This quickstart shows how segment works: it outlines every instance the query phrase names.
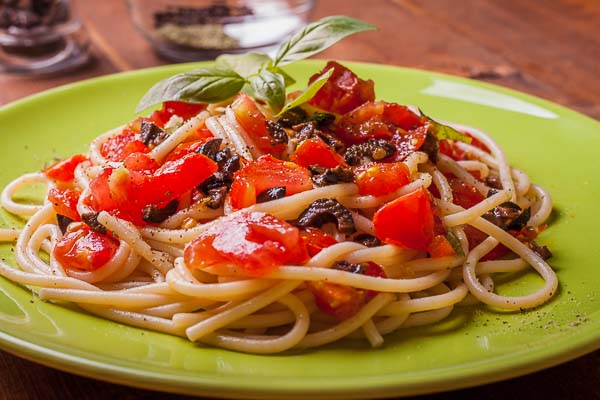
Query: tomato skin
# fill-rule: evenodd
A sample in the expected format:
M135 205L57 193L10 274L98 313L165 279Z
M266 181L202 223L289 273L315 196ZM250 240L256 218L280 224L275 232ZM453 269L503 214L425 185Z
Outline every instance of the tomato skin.
M73 181L74 177L74 173L77 166L81 163L88 160L88 158L81 154L76 154L68 158L57 162L48 167L42 171L48 178L56 182L64 182L64 183Z
M429 246L428 252L432 258L435 258L455 255L456 253L454 249L448 240L444 235L435 235L432 240Z
M424 125L408 131L406 133L402 132L396 132L391 139L397 150L392 156L384 161L402 161L409 155L420 149L425 142L428 130L428 125Z
M333 316L339 320L344 320L349 318L356 314L369 300L377 294L377 292L365 290L323 281L312 281L306 283L315 298L316 306L323 312ZM364 275L368 276L386 278L386 274L378 264L369 261Z
M470 208L477 204L486 198L477 190L475 186L469 184L457 178L449 178L448 182L452 190L453 196L453 202L459 205L464 208Z
M336 131L337 136L348 146L354 144L362 143L373 138L390 140L395 136L399 136L408 131L415 129L425 124L422 118L415 114L406 107L395 103L390 103L383 101L370 101L349 112L342 117L339 122Z
M434 235L434 222L432 209L429 195L425 189L421 188L416 191L400 197L382 206L375 214L373 219L376 235L382 242L399 246L423 251L427 251Z
M218 224L212 226L187 245L184 251L184 259L188 268L204 268L223 263L233 263L240 267L244 275L258 277L263 276L275 270L279 265L304 263L309 257L301 238L299 229L283 220L262 212L242 212L229 215L220 219Z
M242 127L253 143L248 145L258 150L262 154L271 154L277 157L281 157L281 155L285 149L285 145L274 143L272 138L269 133L267 126L266 118L258 108L252 99L247 94L239 94L230 106L235 116L237 121Z
M374 84L372 80L363 80L359 78L351 71L337 62L329 61L321 72L313 75L309 80L309 85L330 69L333 68L332 74L318 92L310 99L308 103L323 110L339 114L344 114L365 103L375 99Z
M301 166L306 167L314 165L319 165L326 168L334 168L338 166L348 167L346 163L341 155L337 153L320 138L313 138L302 141L290 156L290 160Z
M125 128L120 134L110 137L101 145L100 150L101 155L111 161L122 161L131 154L136 153L146 153L150 151L149 147L144 144L140 139L140 135L130 128Z
M309 256L312 257L317 254L323 249L335 244L338 243L333 237L327 234L321 230L317 228L311 227L305 227L300 230L300 235L306 247Z
M309 170L292 162L287 162L277 159L270 155L264 155L251 162L245 167L235 173L234 178L229 195L233 209L239 209L251 206L256 203L256 196L267 189L275 187L286 187L286 196L302 192L313 188Z
M196 115L206 108L208 104L202 103L189 103L177 101L168 101L163 103L162 108L153 112L150 117L153 123L160 127L164 127L174 114L186 120Z
M125 159L123 166L115 169L107 168L90 182L91 196L89 203L96 211L108 211L139 226L148 224L142 219L142 210L148 205L165 206L172 200L190 191L218 170L217 164L202 154L189 153L176 160L169 160L160 166L150 157L141 153L134 153Z
M74 221L80 221L81 219L77 209L77 204L80 197L80 193L74 190L70 189L51 188L48 192L47 196L49 201L53 206L56 213L67 217Z
M358 186L359 194L364 195L382 196L395 191L399 189L410 182L410 173L408 167L399 161L398 163L370 163L359 166L355 170L355 181Z
M68 268L89 271L93 271L105 265L114 255L119 246L119 242L116 240L96 232L83 223L74 223L69 225L65 234L57 243L53 250L53 255L60 264Z

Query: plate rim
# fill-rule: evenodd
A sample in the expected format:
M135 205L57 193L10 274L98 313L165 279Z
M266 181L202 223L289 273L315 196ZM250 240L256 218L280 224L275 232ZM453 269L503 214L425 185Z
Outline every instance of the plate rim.
M390 374L366 377L367 383L340 384L347 377L328 377L329 383L325 387L321 381L316 389L300 388L308 382L315 381L316 377L294 377L295 383L289 382L274 389L260 385L260 381L274 378L266 376L253 377L254 383L229 386L223 380L234 379L239 375L222 376L215 382L210 380L211 373L201 379L185 379L181 376L169 377L169 373L156 373L148 370L140 371L121 365L117 366L98 360L90 360L79 356L58 351L35 343L31 343L0 330L0 348L20 357L54 368L90 378L166 392L214 396L219 395L236 398L274 398L283 394L289 397L322 396L329 398L356 398L412 395L437 392L486 384L520 376L554 366L600 349L600 319L591 320L573 334L561 339L560 346L550 351L539 348L534 351L530 350L516 362L502 365L503 356L485 359L486 369L475 374L471 371L452 373L442 379L435 379L435 386L423 387L427 379L405 386L401 382L392 382L390 378L401 374ZM500 93L514 96L558 111L564 116L582 118L588 123L600 125L596 119L546 99L499 85L434 71L383 64L359 62L340 60L351 67L391 69L411 74L424 74L430 77L447 78L477 87L482 87ZM210 65L212 61L166 65L105 75L63 85L24 97L0 107L0 117L23 105L42 101L46 98L75 89L128 77L170 70L182 70L200 65ZM302 64L317 65L323 63L324 59L303 60ZM283 381L291 378L277 378Z

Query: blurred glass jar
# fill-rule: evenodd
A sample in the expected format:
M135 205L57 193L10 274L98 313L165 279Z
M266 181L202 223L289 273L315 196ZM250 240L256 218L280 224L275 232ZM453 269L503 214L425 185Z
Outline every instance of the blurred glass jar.
M86 63L89 59L89 43L87 35L80 21L71 18L70 2L66 0L0 0L0 72L19 73L50 73L75 67Z
M306 23L315 4L315 0L135 0L129 0L130 10L134 24L153 45L162 56L175 61L189 61L211 59L222 53L237 53L260 50L264 51L276 45L293 32Z

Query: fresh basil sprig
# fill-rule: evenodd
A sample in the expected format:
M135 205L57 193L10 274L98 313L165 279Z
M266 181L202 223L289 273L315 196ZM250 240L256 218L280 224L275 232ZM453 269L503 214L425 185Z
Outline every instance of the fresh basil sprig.
M313 55L328 48L342 39L352 34L377 28L363 21L345 16L330 16L310 24L294 34L280 46L274 60L264 53L250 53L239 55L223 55L216 58L214 68L203 68L175 75L157 83L143 96L136 109L137 113L152 106L168 101L183 101L191 103L216 103L226 100L242 91L259 100L265 101L276 114L285 104L285 88L296 82L280 67ZM292 108L310 100L325 82L325 74L303 91L302 95L295 100Z
M423 117L428 121L429 125L429 132L435 136L438 140L442 140L446 139L455 140L467 143L471 143L472 138L447 125L442 124L434 120L430 117L423 113L423 112L419 107L419 111L422 117Z
M285 105L277 115L278 116L284 113L289 110L305 103L309 100L316 95L316 94L326 82L333 73L333 68L332 67L314 81L295 99L289 103Z
M331 46L347 36L359 32L376 29L373 25L361 20L344 16L330 16L313 23L309 24L302 30L291 36L291 38L280 46L276 54L273 65L282 66L298 60L307 58Z

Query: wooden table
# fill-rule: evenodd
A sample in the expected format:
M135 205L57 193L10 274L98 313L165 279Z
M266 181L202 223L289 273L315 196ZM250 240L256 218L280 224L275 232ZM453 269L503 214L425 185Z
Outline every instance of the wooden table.
M349 0L341 1L323 0L318 3L314 18L335 14L344 14L362 18L380 27L380 32L361 34L322 53L321 58L355 60L415 67L470 77L510 87L549 99L600 120L600 0L467 0L459 1L437 0ZM94 76L164 64L130 23L124 0L75 1L76 11L87 27L92 41L94 61L87 66L63 76L28 78L0 74L0 105L45 89ZM164 394L109 384L53 370L0 352L0 399L163 399ZM463 399L468 398L503 399L571 398L600 399L600 350L571 362L527 376L503 382L441 395L424 396L424 399ZM185 396L165 396L171 399L183 399Z

